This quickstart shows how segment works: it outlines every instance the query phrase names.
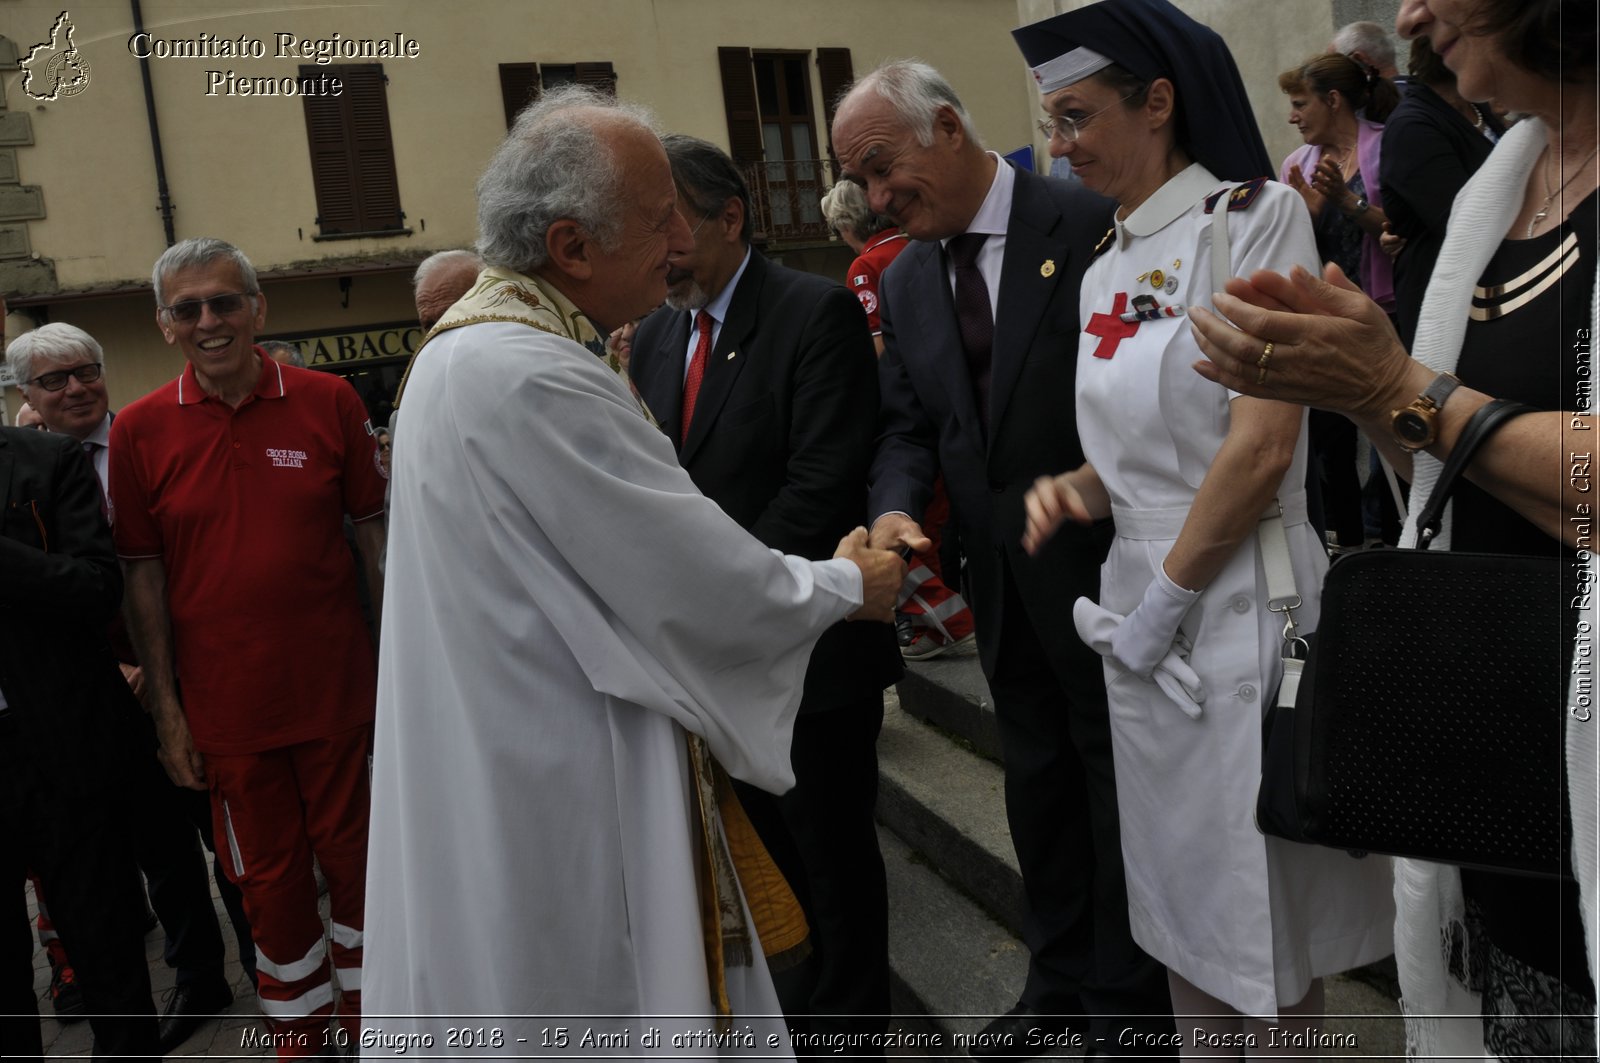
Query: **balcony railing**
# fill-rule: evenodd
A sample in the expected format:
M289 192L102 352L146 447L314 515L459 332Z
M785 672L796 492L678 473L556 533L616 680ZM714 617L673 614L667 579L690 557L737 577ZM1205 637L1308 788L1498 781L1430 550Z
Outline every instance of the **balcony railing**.
M830 239L829 227L822 216L820 200L834 180L832 163L826 159L745 163L741 167L751 194L754 235L758 242L774 243Z

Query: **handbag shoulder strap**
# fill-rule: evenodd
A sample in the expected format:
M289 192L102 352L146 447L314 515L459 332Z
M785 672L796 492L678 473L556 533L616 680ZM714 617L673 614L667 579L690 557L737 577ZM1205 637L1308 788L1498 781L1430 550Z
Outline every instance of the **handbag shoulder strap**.
M1436 484L1418 520L1418 546L1425 550L1438 531L1444 507L1453 489L1479 447L1506 422L1525 413L1535 412L1532 407L1509 400L1497 399L1482 406L1465 425L1459 438L1444 464Z

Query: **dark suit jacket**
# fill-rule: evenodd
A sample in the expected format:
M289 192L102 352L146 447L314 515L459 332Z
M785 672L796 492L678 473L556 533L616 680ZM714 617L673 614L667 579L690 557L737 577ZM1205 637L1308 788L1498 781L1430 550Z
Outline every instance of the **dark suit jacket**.
M1492 151L1494 145L1430 87L1416 81L1384 125L1380 174L1384 210L1394 232L1408 240L1393 266L1396 314L1401 340L1410 348L1424 294L1445 236L1446 227L1456 194Z
M1094 248L1111 224L1112 202L1077 185L1017 170L1000 283L992 351L989 436L985 439L962 347L944 254L938 242L915 242L887 269L879 290L885 350L880 363L882 406L880 438L872 468L869 507L872 517L901 510L920 520L941 469L965 550L984 671L992 675L1002 637L1003 559L1008 560L1030 619L1059 668L1090 668L1097 680L1100 666L1076 635L1070 612L1076 596L1098 596L1098 571L1111 541L1109 521L1087 528L1067 523L1036 560L1019 546L1024 526L1023 496L1037 477L1073 469L1085 461L1075 427L1075 371L1079 334L1078 299L1080 282Z
M120 604L123 584L110 533L101 513L96 473L76 442L65 435L0 427L0 496L5 501L0 533L0 608L5 612L4 637L0 637L0 687L40 775L62 803L96 799L120 781L131 750L149 751L134 726L142 715L107 643L107 629Z
M874 348L864 313L854 295L836 283L775 264L752 252L706 367L689 435L679 448L681 462L701 491L762 542L786 553L817 560L831 558L841 537L865 522L867 469L873 453L878 403ZM883 624L840 622L825 632L814 651L806 679L801 712L832 708L881 690L899 677L902 669L891 627ZM629 373L664 431L678 444L690 313L661 308L642 323L633 342Z

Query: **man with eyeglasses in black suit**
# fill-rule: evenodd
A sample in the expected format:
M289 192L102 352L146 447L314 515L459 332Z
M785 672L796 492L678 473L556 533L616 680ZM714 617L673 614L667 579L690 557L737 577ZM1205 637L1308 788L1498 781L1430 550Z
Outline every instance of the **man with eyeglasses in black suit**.
M189 1038L209 1016L228 1008L234 997L224 975L224 946L211 897L203 858L196 844L196 827L208 850L214 850L207 801L201 795L175 787L154 759L155 738L146 714L137 716L142 746L151 752L131 764L134 789L128 798L139 809L133 818L135 856L148 884L151 904L166 933L165 960L176 971L174 987L166 998L160 1030L162 1051L172 1051ZM73 438L90 458L100 486L103 515L110 520L108 449L113 418L104 376L104 351L92 335L68 323L49 323L16 338L7 349L7 365L48 431ZM218 886L239 940L241 962L253 979L254 966L249 927L237 888L228 882L217 865ZM107 632L122 672L135 696L143 698L144 677L119 614ZM52 998L60 1011L62 1001L56 991L62 967L52 953Z

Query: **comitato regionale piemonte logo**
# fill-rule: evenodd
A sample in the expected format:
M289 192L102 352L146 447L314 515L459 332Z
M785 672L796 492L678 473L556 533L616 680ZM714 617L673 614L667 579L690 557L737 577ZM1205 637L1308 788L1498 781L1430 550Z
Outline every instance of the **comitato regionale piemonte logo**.
M36 100L53 101L81 93L90 83L90 67L73 42L75 28L68 12L64 10L53 23L48 40L34 46L19 64L23 74L21 86L26 95Z

